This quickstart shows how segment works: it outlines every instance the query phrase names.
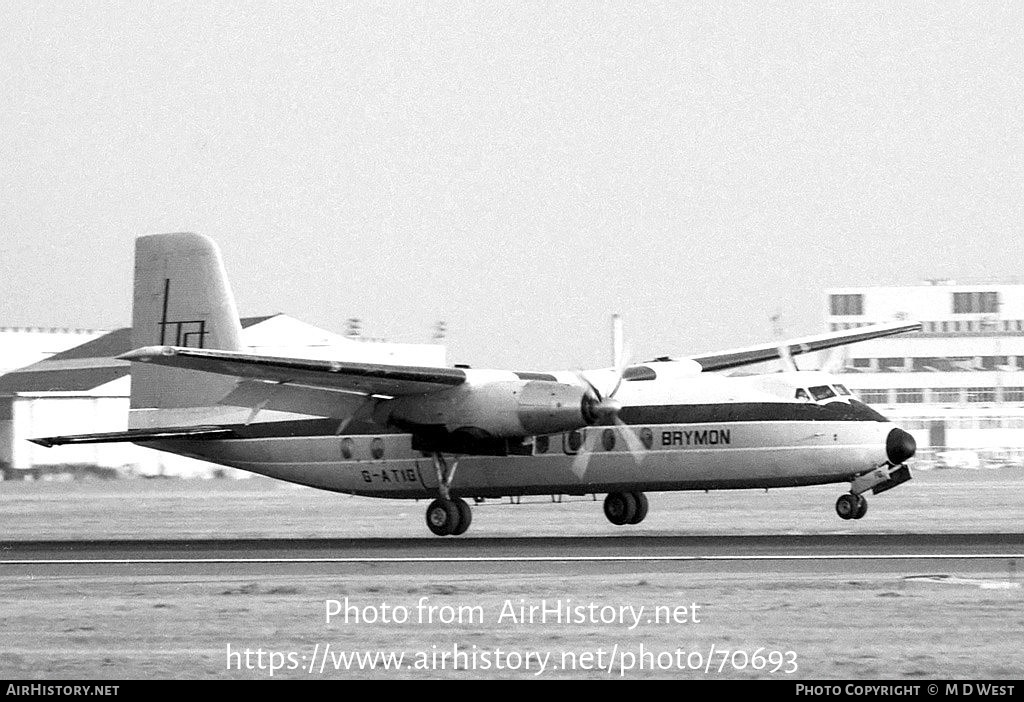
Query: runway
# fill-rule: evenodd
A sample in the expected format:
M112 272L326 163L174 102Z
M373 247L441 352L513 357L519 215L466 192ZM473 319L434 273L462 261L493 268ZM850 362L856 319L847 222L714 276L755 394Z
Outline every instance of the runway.
M0 577L15 575L222 575L370 573L381 574L492 573L725 572L737 573L774 572L839 573L897 571L1016 572L1020 560L1024 559L1024 534L996 533L956 533L952 534L868 534L778 535L482 538L261 539L32 541L0 541Z

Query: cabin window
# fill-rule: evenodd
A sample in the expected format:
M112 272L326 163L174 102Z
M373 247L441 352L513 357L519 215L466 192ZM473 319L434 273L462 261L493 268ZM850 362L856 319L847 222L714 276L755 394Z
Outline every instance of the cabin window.
M606 451L612 451L616 445L615 431L609 428L604 430L602 433L602 445Z
M345 460L351 460L354 454L354 441L350 438L344 438L341 443L341 449L342 455Z
M548 452L550 445L550 438L546 435L545 435L535 437L534 444L534 450L535 454L543 454Z
M653 435L653 431L647 427L641 428L640 435L641 441L646 449L650 450L652 448L654 439Z
M371 441L371 454L374 460L378 460L383 458L385 449L383 439L378 436Z
M656 372L652 369L646 366L633 366L625 369L622 376L623 380L628 381L644 381L655 380L657 376Z
M806 389L798 388L795 392L795 398L798 400L808 402L810 401L810 397Z
M839 395L848 396L852 394L846 386L841 384L836 384L834 387Z
M818 401L827 399L836 396L835 392L827 385L810 387L810 392L814 399Z
M582 432L578 430L570 431L566 436L566 445L569 452L575 452L579 450L583 442L583 437Z

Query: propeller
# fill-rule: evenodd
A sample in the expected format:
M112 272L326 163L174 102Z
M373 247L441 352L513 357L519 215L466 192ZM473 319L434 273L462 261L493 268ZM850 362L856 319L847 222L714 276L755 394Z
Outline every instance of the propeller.
M796 364L792 354L790 346L787 344L778 346L779 355L784 371L791 372L800 370Z
M622 436L636 464L640 464L644 454L645 447L632 428L618 416L623 404L614 397L622 386L624 374L628 367L630 355L627 349L623 349L621 353L616 354L618 364L614 371L613 382L609 391L603 394L598 386L581 371L575 374L587 389L588 395L591 399L586 408L587 417L592 427L604 426L610 428L618 435ZM586 471L592 454L596 448L599 441L603 442L603 432L591 431L581 429L583 440L573 461L572 470L581 480Z

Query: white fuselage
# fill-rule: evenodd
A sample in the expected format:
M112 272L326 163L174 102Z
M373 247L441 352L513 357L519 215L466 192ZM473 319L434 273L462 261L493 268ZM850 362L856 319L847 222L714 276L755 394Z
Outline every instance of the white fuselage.
M505 456L460 455L451 491L454 496L477 497L541 494L583 494L629 490L652 491L783 487L848 481L887 462L886 437L895 426L849 396L839 394L833 378L813 371L741 377L702 375L624 383L616 398L624 405L620 416L626 426L592 426L578 431L526 439ZM413 448L413 435L384 429L378 433L248 438L194 442L167 441L155 447L295 483L332 491L388 498L429 498L438 495L438 478L431 456ZM817 401L795 399L798 390L829 388L834 395ZM632 431L638 440L626 442L624 431Z

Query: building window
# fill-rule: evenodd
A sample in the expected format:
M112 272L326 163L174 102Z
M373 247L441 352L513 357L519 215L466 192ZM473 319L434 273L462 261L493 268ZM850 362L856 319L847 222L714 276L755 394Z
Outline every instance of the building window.
M935 388L931 390L932 402L939 403L960 403L961 392L960 388Z
M888 389L860 389L857 393L864 402L871 404L888 404Z
M923 403L923 391L918 388L904 388L902 389L898 389L896 395L896 404L904 404Z
M953 293L953 313L960 314L997 313L999 310L999 296L997 292L962 292L958 293Z
M1006 402L1024 402L1024 387L1005 387L1003 390L1003 400Z
M905 367L904 358L901 357L897 358L883 358L879 359L879 370L882 372L896 372L903 371Z
M915 357L913 360L913 370L917 372L942 372L951 370L951 366L948 360L944 358L934 357Z
M967 401L974 403L991 403L996 401L996 395L995 388L969 388L967 392Z
M836 316L859 316L864 314L863 309L863 295L859 294L839 294L830 296L831 315Z
M981 365L984 370L999 370L1001 366L1008 366L1008 358L1005 356L983 356L981 359Z

